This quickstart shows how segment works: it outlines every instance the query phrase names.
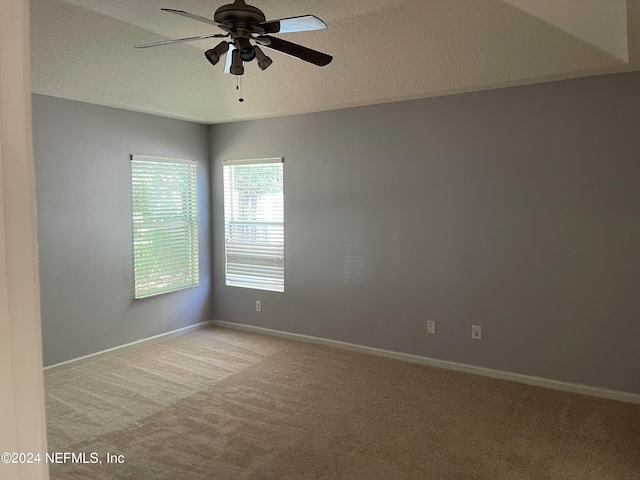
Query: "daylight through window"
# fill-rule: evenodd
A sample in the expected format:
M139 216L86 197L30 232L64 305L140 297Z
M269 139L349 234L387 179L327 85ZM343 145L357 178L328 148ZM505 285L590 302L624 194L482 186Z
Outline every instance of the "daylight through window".
M224 163L224 215L225 221L226 285L284 292L284 207L283 184L283 163L281 158L272 159L229 161Z
M133 155L132 161L133 227L135 298L141 298L195 286L199 283L198 258L197 187L197 163L192 160L183 160Z

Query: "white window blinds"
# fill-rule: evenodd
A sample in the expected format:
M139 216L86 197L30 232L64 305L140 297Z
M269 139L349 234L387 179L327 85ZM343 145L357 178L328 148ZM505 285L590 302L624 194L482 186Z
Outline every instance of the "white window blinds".
M283 184L283 163L281 158L270 159L233 161L225 162L223 169L224 177L224 207L225 229L226 272L226 285L284 292L284 207Z
M197 183L197 165L195 161L133 155L132 161L133 227L135 298L142 298L195 286L199 283L198 258Z

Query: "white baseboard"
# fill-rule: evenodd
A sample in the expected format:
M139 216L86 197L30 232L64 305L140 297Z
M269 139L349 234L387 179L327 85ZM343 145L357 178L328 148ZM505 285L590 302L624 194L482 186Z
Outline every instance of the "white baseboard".
M229 328L317 344L363 353L446 369L464 372L498 379L574 393L603 398L636 404L640 404L640 395L631 393L554 380L504 371L490 369L476 366L441 360L350 343L259 327L222 321L213 320L214 326Z
M213 324L213 320L210 320L171 331L118 346L80 357L44 367L45 373L50 373L66 369L105 357L117 354L143 346L186 334L190 332L204 328Z

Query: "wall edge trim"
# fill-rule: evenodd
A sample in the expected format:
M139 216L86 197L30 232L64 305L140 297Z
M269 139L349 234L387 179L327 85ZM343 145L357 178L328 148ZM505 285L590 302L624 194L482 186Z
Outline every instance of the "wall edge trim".
M390 358L403 361L472 374L534 386L595 397L635 404L640 404L640 394L614 390L586 385L555 380L511 372L493 369L426 357L329 339L288 332L255 326L217 320L213 320L213 326L257 333L310 343L333 347L346 350Z
M67 369L105 357L119 354L143 346L177 337L212 325L215 321L209 320L177 329L153 336L145 338L90 354L72 359L47 366L43 369L45 373L51 373Z

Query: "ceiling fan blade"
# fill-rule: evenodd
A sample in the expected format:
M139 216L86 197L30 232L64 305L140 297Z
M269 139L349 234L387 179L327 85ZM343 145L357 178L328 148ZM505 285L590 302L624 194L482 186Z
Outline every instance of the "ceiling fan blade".
M225 73L230 73L230 70L232 62L232 53L234 49L235 51L235 46L231 45L226 55L225 61L224 72Z
M163 8L160 10L179 15L212 25L218 26L226 31L230 30L228 26L217 22L208 18L193 14L185 11L172 9Z
M263 29L265 34L274 33L286 33L310 31L326 29L327 25L320 19L312 15L306 15L304 16L293 17L282 19L268 21L257 24L257 27Z
M150 43L137 45L133 46L136 48L145 48L158 46L177 43L194 41L202 39L223 37L227 37L229 34L212 34L208 35L203 35L195 37L191 37L185 38L168 40Z
M329 55L316 51L300 45L267 35L260 37L260 38L269 40L268 44L260 42L264 46L281 52L319 66L323 66L327 65L332 61L333 57Z

